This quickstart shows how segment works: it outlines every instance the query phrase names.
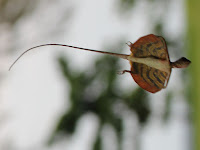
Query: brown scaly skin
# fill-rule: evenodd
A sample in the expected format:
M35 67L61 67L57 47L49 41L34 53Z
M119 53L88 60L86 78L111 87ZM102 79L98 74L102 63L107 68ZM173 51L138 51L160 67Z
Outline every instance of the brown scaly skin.
M174 62L170 62L171 69L172 68L184 68L188 67L191 62L191 61L184 57L181 58Z

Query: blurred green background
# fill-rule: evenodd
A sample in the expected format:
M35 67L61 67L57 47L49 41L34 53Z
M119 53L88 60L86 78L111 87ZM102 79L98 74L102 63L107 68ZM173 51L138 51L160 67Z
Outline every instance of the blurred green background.
M0 149L7 150L39 149L43 150L50 149L88 149L95 150L114 149L118 150L131 149L135 150L158 149L189 149L200 150L200 125L199 112L200 108L199 97L200 85L198 64L200 64L198 39L200 39L200 23L199 19L200 9L200 3L196 0L128 0L96 1L88 0L84 1L61 0L57 1L49 0L0 0L0 49L1 72L0 127ZM68 48L48 47L32 52L20 61L11 72L6 72L9 65L23 50L39 44L50 43L59 43L120 53L130 54L126 41L134 42L140 37L151 33L163 36L167 43L171 60L174 61L184 55L193 62L188 69L173 71L167 88L156 94L152 94L143 90L135 83L129 74L119 76L116 72L129 68L128 62L112 57L99 54L90 54L90 52L81 52ZM84 139L88 139L85 143Z

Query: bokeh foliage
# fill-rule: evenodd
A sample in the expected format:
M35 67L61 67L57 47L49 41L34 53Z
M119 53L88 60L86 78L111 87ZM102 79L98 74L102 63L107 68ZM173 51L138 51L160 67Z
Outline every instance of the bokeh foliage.
M61 118L54 133L50 142L54 141L54 136L61 133L62 134L70 135L74 133L78 121L81 117L90 112L95 114L98 118L100 122L100 126L96 138L93 149L98 150L102 149L102 139L101 132L105 124L111 125L116 133L118 140L118 148L121 149L123 137L122 136L124 130L123 121L122 115L118 115L125 110L118 109L114 109L117 104L124 105L131 111L136 114L141 125L145 124L150 114L150 110L148 101L148 97L146 92L140 88L137 88L130 93L121 93L124 90L116 89L117 81L117 70L119 70L119 59L114 57L107 56L103 56L96 60L94 69L89 74L86 72L77 72L71 71L68 66L68 62L65 58L61 57L59 59L59 63L65 79L69 85L70 89L70 94L69 98L70 102L70 107ZM101 86L103 88L97 88Z
M56 141L55 137L60 134L70 136L75 132L77 123L80 118L88 113L93 113L97 116L100 121L100 125L96 139L93 145L93 150L101 150L103 146L102 145L102 138L103 138L101 134L103 127L107 124L111 125L116 133L118 140L118 149L122 149L123 136L124 129L123 122L123 118L119 114L123 111L119 109L117 114L114 109L116 104L120 103L120 104L125 106L131 111L136 114L141 127L146 124L151 113L151 109L149 105L149 98L147 93L139 87L133 90L129 93L124 93L120 88L116 88L118 78L116 72L122 69L118 67L119 59L112 57L107 56L103 56L96 60L94 69L88 74L87 72L74 72L68 65L68 61L65 57L60 57L59 60L60 67L66 82L66 84L69 84L70 90L70 94L69 98L70 102L70 107L61 117L56 129L55 130L50 141L55 142ZM164 26L165 26L161 20L159 20L154 24L153 33L165 37L167 44L167 45L174 49L180 49L182 48L179 41L173 40L173 41L167 38L164 33ZM171 110L173 94L168 92L166 99L166 106L163 115L163 120L166 122L170 116L170 110ZM135 0L119 0L119 5L124 8L120 9L125 12L125 13L133 7L135 3ZM116 49L121 46L116 44L117 47L113 46L109 49L117 50ZM151 0L152 3L157 1Z
M190 72L191 76L190 83L189 97L191 101L188 102L190 102L192 107L192 111L193 129L194 139L193 143L194 147L195 150L200 150L200 115L199 117L200 111L200 80L199 75L200 77L200 71L199 67L200 63L200 47L199 43L200 35L200 20L196 18L199 18L200 10L200 1L194 0L187 0L187 4L188 22L188 33L187 40L189 45L188 46L188 50L192 60L192 64L190 68Z
M37 1L25 0L0 0L0 23L9 23L11 25L15 25L16 22L22 17L26 14L31 12L35 7L37 3Z
M119 68L118 61L120 60L113 57L103 56L96 60L94 69L90 73L84 72L74 72L68 65L68 60L61 56L58 61L66 84L70 87L69 96L66 101L70 100L70 106L61 117L53 134L50 142L54 142L54 137L59 134L71 135L75 132L78 121L81 117L88 113L93 113L100 119L100 125L93 148L95 150L102 150L102 139L101 132L105 124L111 125L116 133L118 140L118 148L121 149L122 147L123 136L122 136L124 129L122 116L118 115L124 110L119 109L117 114L115 108L116 104L124 105L131 111L135 113L141 126L146 124L150 115L151 111L149 104L149 98L147 92L138 87L129 93L125 93L121 92L120 88L116 88L118 78L117 71L124 68ZM198 41L200 38L199 25L200 26L198 18L200 2L194 0L188 1L189 13L189 31L190 47L193 51L191 53L194 63L192 70L193 81L191 95L192 94L195 111L194 115L196 136L196 150L200 150L199 139L200 141L199 130L200 123L199 114L199 103L198 99L199 97L200 83L198 79L199 73L198 65L199 63ZM13 25L24 16L31 12L36 5L36 1L26 0L0 0L0 23L8 23ZM159 20L154 26L153 33L164 36L166 40L168 45L179 48L178 41L172 41L166 37L164 35L163 28L164 24ZM120 13L126 12L134 8L134 5L138 0L117 0L118 5L121 9ZM172 104L172 97L170 93L167 98L166 109L163 117L166 121L170 114L170 108ZM9 9L11 5L12 5L19 9ZM155 2L159 0L150 0L148 1ZM112 47L113 51L117 48L112 46ZM116 46L120 48L120 45Z

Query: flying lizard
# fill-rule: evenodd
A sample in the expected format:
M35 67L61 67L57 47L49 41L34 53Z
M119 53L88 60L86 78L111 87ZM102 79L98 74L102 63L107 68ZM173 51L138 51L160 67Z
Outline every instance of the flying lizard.
M115 53L96 50L78 47L69 45L61 44L44 44L33 47L27 50L20 55L14 62L10 67L9 70L11 70L11 69L14 65L23 55L29 51L33 50L33 49L45 46L57 46L68 47L77 49L82 50L95 52L114 56L124 59L128 60L131 66L130 70L124 70L120 73L122 74L126 73L124 72L130 73L133 78L138 85L145 90L152 93L155 93L159 91L164 88L166 88L169 80L172 68L186 68L191 62L191 61L184 57L182 57L176 61L175 62L171 62L169 56L167 47L165 39L163 37L154 35L153 34L149 34L138 39L135 43L131 43L127 44L130 48L131 54L129 55L125 54L121 54Z

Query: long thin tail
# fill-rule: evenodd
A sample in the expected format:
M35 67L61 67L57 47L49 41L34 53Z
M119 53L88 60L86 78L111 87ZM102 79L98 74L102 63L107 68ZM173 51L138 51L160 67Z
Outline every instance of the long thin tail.
M31 50L41 47L46 46L58 46L69 47L82 50L95 52L109 55L115 56L120 58L127 59L127 58L129 55L114 53L102 51L90 49L78 47L69 45L59 44L42 44L44 45L39 45L31 48L23 52L12 64L9 68L9 72L16 63L23 55Z

